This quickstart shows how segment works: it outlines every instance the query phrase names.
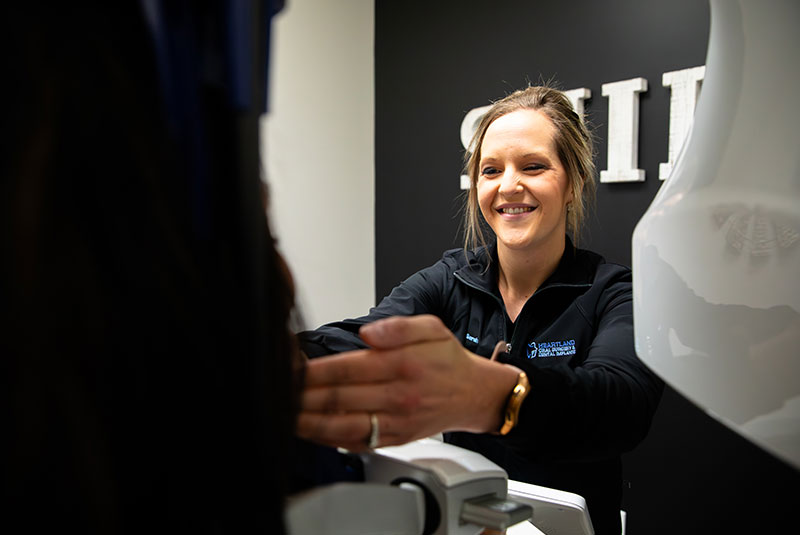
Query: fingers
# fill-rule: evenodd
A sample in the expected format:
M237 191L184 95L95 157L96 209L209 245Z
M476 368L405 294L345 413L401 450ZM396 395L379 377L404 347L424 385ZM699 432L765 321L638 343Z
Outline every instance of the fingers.
M315 442L334 447L343 447L352 451L360 451L366 449L371 432L369 414L364 412L356 413L328 414L307 412L303 411L299 416L297 422L297 434L301 437Z
M388 317L362 326L359 332L360 337L368 344L377 349L389 349L422 342L448 339L453 335L437 316L429 315L418 315L405 317Z
M367 450L373 430L370 413L366 412L331 414L324 414L308 412L303 412L298 416L297 427L297 434L302 438L333 447L341 447L353 452L358 452ZM411 437L398 433L391 417L384 413L375 413L378 443L374 447L381 447L406 443Z
M302 395L303 410L320 412L383 411L407 414L417 410L422 400L431 396L430 389L438 395L452 393L449 383L458 379L459 372L463 372L463 349L458 345L458 354L453 355L451 344L457 344L454 340L421 343L390 350L369 350L316 359L309 362L306 371L306 383Z
M363 383L389 381L397 377L397 359L389 358L385 355L377 355L371 350L358 350L310 360L306 365L305 386L310 387L325 385ZM438 317L429 315L385 318L363 326L359 332L363 340L377 350L397 349L425 342L454 340L452 333L447 329Z
M389 380L394 377L394 364L390 360L377 358L368 350L359 350L310 360L306 365L305 378L305 388L327 385L380 382Z
M379 446L400 444L438 432L449 427L454 405L451 400L458 391L459 377L465 370L465 350L436 316L422 316L385 318L364 326L360 331L362 339L373 348L309 360L306 364L302 408L298 421L298 435L314 442L355 451L363 451L369 443L373 428L370 421L370 414L376 414L379 424Z
M332 413L354 411L361 411L372 412L381 410L388 406L398 405L398 403L387 400L388 388L382 383L364 384L307 388L302 392L302 406L304 411Z

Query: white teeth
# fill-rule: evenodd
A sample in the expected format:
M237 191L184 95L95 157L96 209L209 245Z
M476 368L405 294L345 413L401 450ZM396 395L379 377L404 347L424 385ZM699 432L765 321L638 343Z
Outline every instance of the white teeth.
M534 208L524 207L518 207L514 208L508 208L500 210L504 213L509 214L518 214L530 211L534 210L532 209Z

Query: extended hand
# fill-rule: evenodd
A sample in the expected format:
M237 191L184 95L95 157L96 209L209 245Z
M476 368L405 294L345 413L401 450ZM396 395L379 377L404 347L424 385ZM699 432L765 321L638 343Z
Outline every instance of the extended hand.
M310 360L307 365L305 389L302 400L302 410L298 420L298 435L309 440L354 451L365 450L371 435L371 413L377 417L379 446L395 445L449 430L490 431L499 428L501 410L517 376L515 369L486 359L467 351L437 317L428 315L382 319L362 327L359 335L373 348Z

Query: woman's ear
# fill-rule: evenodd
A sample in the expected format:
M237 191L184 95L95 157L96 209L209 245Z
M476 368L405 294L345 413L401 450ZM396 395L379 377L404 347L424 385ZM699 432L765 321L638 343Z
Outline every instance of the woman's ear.
M576 199L582 199L582 192L585 182L582 177L580 179L573 183L573 187L570 190L568 196L568 203L576 202Z
M570 204L574 202L575 196L575 189L574 187L570 187L567 192L565 197L565 206L569 207Z

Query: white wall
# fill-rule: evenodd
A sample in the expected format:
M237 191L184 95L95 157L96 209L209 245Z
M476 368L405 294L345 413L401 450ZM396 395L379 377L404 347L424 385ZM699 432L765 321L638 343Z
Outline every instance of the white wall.
M374 0L288 0L285 7L273 21L271 52L269 111L262 123L262 146L267 180L271 192L270 221L298 286L298 301L306 327L312 328L326 322L365 314L374 303L375 271L374 248Z

